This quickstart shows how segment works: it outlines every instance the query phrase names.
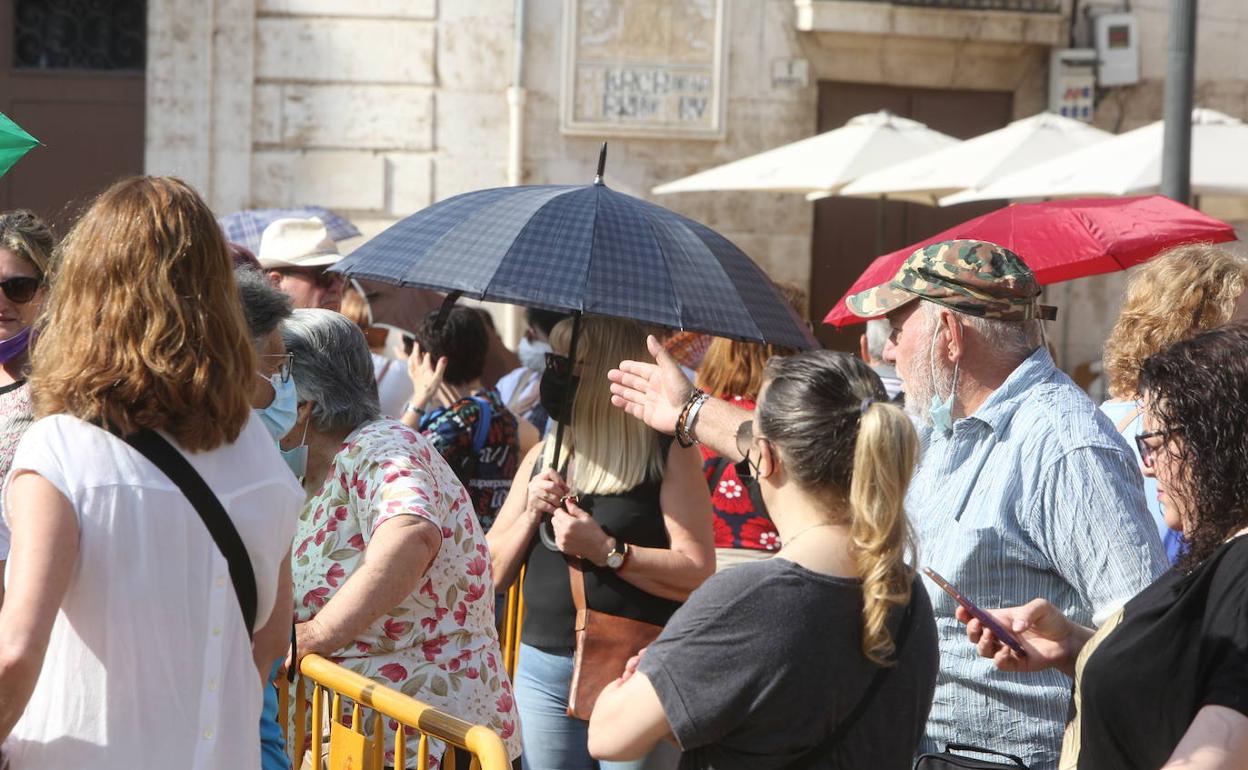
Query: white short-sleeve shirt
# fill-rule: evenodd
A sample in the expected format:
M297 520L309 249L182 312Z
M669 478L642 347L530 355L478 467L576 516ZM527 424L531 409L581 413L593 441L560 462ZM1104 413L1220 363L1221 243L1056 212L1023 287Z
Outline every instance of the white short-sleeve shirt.
M258 724L263 690L226 562L200 518L177 487L143 456L106 431L65 414L40 419L28 430L17 450L11 474L31 470L51 482L71 502L79 521L79 551L74 573L53 627L43 669L24 713L2 747L13 768L191 768L195 770L259 768ZM304 494L254 413L236 443L203 453L183 453L220 500L246 546L257 581L257 629L265 623L273 609L279 567L290 548ZM8 499L4 516L11 516L16 501Z

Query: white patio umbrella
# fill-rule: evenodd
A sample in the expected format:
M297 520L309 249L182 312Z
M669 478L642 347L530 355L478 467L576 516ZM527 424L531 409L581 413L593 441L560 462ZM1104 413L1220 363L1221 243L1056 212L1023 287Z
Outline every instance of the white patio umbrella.
M1164 127L1162 120L1005 177L980 189L961 192L942 198L941 205L973 201L1005 199L1015 200L1103 195L1114 196L1150 194L1159 191ZM1197 107L1192 114L1191 190L1194 195L1248 196L1248 124L1219 112Z
M966 189L983 187L1005 176L1080 148L1104 141L1114 135L1082 122L1046 112L1015 121L1002 128L860 177L840 190L842 196L877 197L934 205L943 197ZM807 197L812 199L823 194L813 193Z
M806 193L818 190L836 190L858 177L896 162L909 159L957 143L956 139L928 128L922 123L898 117L887 111L855 116L842 127L652 188L655 194L696 191L743 190Z

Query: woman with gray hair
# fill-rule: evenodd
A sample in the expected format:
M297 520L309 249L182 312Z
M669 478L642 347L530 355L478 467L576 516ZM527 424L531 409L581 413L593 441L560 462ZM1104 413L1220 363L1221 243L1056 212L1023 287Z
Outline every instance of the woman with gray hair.
M502 737L513 760L520 755L520 743L511 684L504 669L494 619L492 578L486 540L464 488L430 442L401 423L380 417L371 357L362 331L342 315L322 309L299 309L282 326L282 338L292 358L298 401L296 423L281 444L310 497L300 516L293 561L297 653L323 655L349 669L469 721L490 726ZM408 754L413 767L417 755L414 738ZM443 751L439 745L430 749L435 761Z

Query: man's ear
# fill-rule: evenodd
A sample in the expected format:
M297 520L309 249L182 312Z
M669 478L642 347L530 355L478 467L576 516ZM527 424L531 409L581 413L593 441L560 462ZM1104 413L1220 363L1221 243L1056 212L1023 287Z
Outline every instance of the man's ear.
M959 362L966 349L966 340L963 327L955 312L941 309L940 320L944 326L946 334L945 343L938 352L953 364Z
M279 288L282 280L282 273L276 270L270 270L265 273L271 286L275 288Z

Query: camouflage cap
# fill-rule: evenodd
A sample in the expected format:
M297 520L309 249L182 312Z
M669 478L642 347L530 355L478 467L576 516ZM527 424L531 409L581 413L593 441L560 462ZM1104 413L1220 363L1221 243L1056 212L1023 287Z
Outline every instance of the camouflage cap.
M1017 254L999 245L979 240L952 240L937 243L917 250L907 258L894 278L886 283L848 297L846 303L854 314L867 319L882 316L917 299L927 299L956 311L979 317L1013 321L1036 319L1053 320L1056 316L1056 308L1036 302L1041 290L1032 271Z

